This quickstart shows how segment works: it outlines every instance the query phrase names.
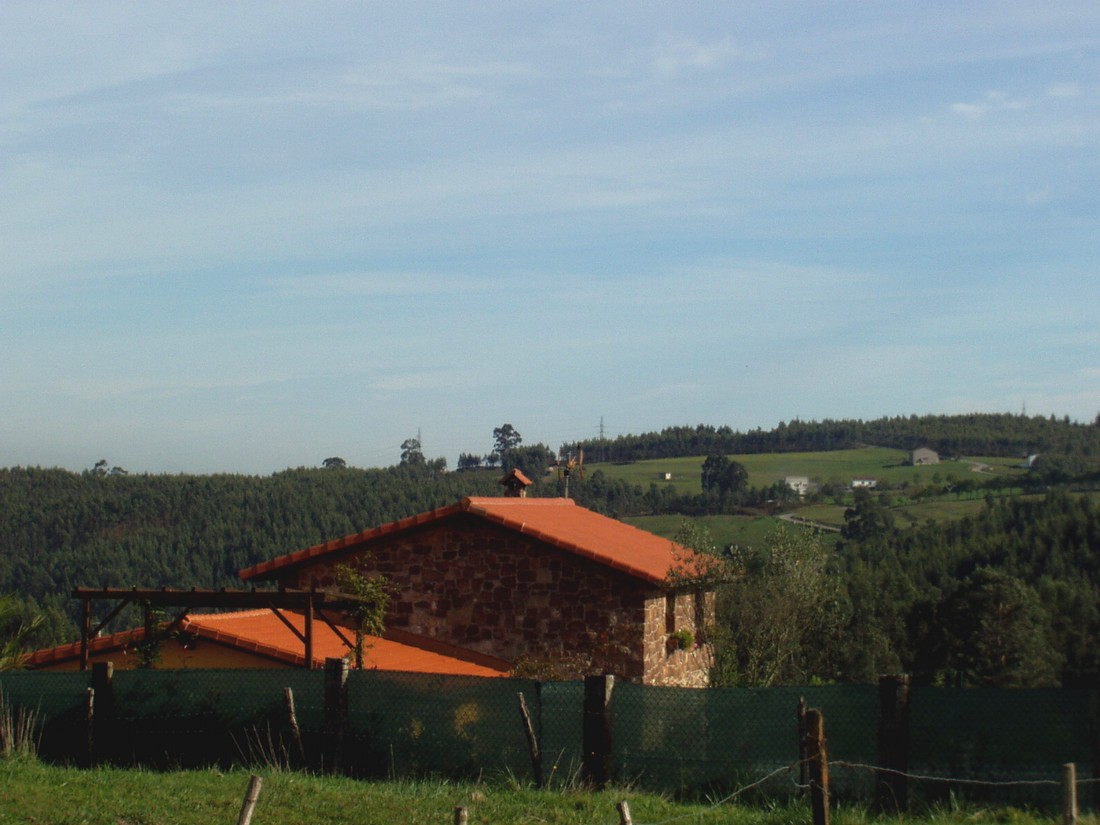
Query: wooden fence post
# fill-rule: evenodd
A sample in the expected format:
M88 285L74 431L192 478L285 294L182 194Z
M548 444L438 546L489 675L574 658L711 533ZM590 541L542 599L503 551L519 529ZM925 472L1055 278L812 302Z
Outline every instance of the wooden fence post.
M813 825L829 825L829 810L830 806L829 789L828 766L823 714L819 709L809 709L807 713L807 751L810 770L810 793Z
M1070 762L1063 765L1063 825L1077 825L1078 815L1078 803L1076 785L1076 770L1075 763Z
M87 710L90 723L89 741L90 747L89 760L93 766L108 757L110 744L114 738L115 701L113 690L113 662L94 662L92 666L92 677L91 696L94 696L94 708L90 703Z
M533 772L537 788L543 788L543 778L539 742L534 730L530 715L523 692L517 692L520 713L528 743Z
M238 825L250 825L253 814L259 795L262 784L262 778L256 775L252 775L247 787L241 810L238 819Z
M617 808L620 818L620 825L633 825L628 801L624 800L618 803Z
M349 668L347 660L341 657L326 658L324 673L324 748L322 766L324 770L335 773L340 772L343 766L343 742L348 719L348 689L347 684Z
M463 806L457 806L454 810L454 825L467 825L468 821L468 815L467 808Z
M807 787L809 780L809 769L807 756L808 752L806 743L807 731L806 715L807 711L807 704L804 697L800 697L798 704L797 711L798 752L799 764L799 786Z
M284 697L288 718L288 722L297 753L301 764L305 765L305 753L299 724L297 719L294 700L294 696L292 688L288 686L284 690Z
M1091 752L1092 780L1100 780L1100 691L1095 689L1090 692L1090 708L1088 724L1090 748ZM1096 781L1093 785L1093 804L1094 810L1100 811L1100 781Z
M883 770L875 771L875 804L878 811L885 813L899 813L907 810L910 733L909 718L910 676L904 675L882 675L879 680L879 717L877 766Z
M95 740L94 731L94 707L95 689L89 686L86 690L85 707L85 759L84 763L86 766L93 767L95 758L94 745Z
M613 675L586 676L584 684L584 706L582 740L582 778L586 783L598 788L605 787L610 778L610 768L612 745L610 717L610 703L614 680Z

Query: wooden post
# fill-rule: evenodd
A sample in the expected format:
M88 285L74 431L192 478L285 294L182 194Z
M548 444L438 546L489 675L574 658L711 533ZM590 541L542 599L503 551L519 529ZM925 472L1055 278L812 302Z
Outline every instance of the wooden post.
M91 724L90 740L92 749L90 760L93 765L97 764L105 758L108 752L108 748L114 737L115 702L113 692L113 662L97 662L92 665L92 685L90 690L95 699L94 713L89 709Z
M85 707L86 745L85 764L88 766L94 766L95 753L94 744L95 740L94 731L94 705L95 689L89 686L86 691Z
M90 646L91 620L91 601L87 598L83 600L82 611L82 624L80 660L80 669L83 673L89 669Z
M526 735L536 786L541 789L543 785L543 778L539 743L533 727L530 715L523 692L517 692L520 713Z
M624 800L618 803L617 808L620 818L620 825L633 825L632 822L628 801Z
M893 814L907 811L909 753L910 739L909 717L910 677L906 675L886 675L879 678L879 690L878 767L883 769L875 772L875 804L879 812Z
M342 768L343 742L348 716L348 694L347 683L349 666L346 659L338 657L326 658L324 680L324 718L325 744L323 760L323 768L331 772L339 772Z
M467 808L463 806L456 806L454 813L454 825L467 825L468 821L468 817Z
M305 756L300 727L296 715L293 690L289 686L284 688L284 695L288 718L288 722L299 759L304 765Z
M1093 809L1100 812L1100 781L1095 781L1100 779L1100 692L1094 689L1090 693L1089 734L1089 740L1090 744L1093 786Z
M311 586L304 613L304 634L305 638L304 645L305 669L313 669L314 651L313 627L314 619L314 592L312 584Z
M814 825L829 825L829 787L827 755L823 715L819 709L809 709L807 713L807 748L810 771L810 790L812 817Z
M248 784L238 820L238 825L250 825L250 824L262 785L262 779L256 775L252 775Z
M614 680L613 675L598 675L585 677L582 747L582 779L588 784L599 789L605 787L610 778L610 768L612 745L610 717L610 703Z
M1063 765L1063 825L1077 825L1078 815L1078 805L1076 785L1076 772L1075 763L1070 762Z
M799 764L799 786L807 787L809 780L809 768L807 758L807 748L806 744L807 726L806 718L807 704L804 697L800 697L798 704L797 711L798 752Z

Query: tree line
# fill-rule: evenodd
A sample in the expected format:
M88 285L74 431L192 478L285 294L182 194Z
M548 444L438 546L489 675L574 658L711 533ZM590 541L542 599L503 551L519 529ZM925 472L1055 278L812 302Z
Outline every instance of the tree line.
M661 431L585 442L591 458L598 461L627 462L685 456L829 451L867 446L889 447L907 451L926 446L944 455L1019 457L1035 454L1044 455L1050 463L1066 464L1069 471L1078 472L1084 467L1100 468L1100 419L1086 424L1054 417L978 413L963 415L935 415L886 417L865 422L860 419L781 422L771 430L756 429L741 433L726 426L705 425L668 427Z

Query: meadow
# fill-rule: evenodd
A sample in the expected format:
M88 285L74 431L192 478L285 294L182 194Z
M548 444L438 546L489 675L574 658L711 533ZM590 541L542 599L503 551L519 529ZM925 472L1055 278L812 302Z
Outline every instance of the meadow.
M750 486L759 488L773 485L788 476L807 476L816 484L848 486L857 477L875 477L881 486L913 485L918 486L971 479L982 482L995 475L1009 479L1021 477L1026 472L1018 467L1019 459L1000 457L964 457L942 461L938 464L914 467L908 464L908 453L896 449L869 447L835 451L730 455L730 459L742 464L747 469ZM704 455L633 462L628 464L602 463L588 465L588 472L602 471L610 479L621 479L646 489L652 484L674 487L681 494L701 493L700 476Z
M791 476L808 476L815 484L845 488L849 499L852 478L874 477L881 488L945 486L969 479L983 482L995 477L1003 479L1007 488L1024 474L1017 459L998 457L964 457L918 468L907 464L908 454L897 449L863 448L841 451L740 455L729 457L745 465L751 487L766 487ZM648 489L650 484L673 487L680 494L701 493L700 476L704 457L697 456L619 464L589 464L589 472L602 471L610 478L621 479ZM960 500L948 494L917 501L906 500L903 494L890 489L888 495L899 502L891 508L897 528L905 529L932 521L948 521L975 515L984 505L982 496ZM768 515L715 515L689 519L697 525L705 528L716 546L740 545L758 547L781 521ZM850 501L838 502L831 500L787 508L790 514L807 521L837 529L844 525L844 514ZM676 515L626 517L624 521L658 535L674 538L688 518Z
M471 784L438 779L407 781L365 781L259 768L262 784L252 820L253 825L302 825L306 823L354 823L358 825L451 825L456 807L465 807L470 825L501 825L618 823L617 803L626 799L635 823L723 823L735 825L792 825L811 821L809 806L803 801L742 803L728 798L686 803L625 788L592 791L570 786L542 791L500 776ZM248 770L156 772L116 768L80 769L55 766L21 757L0 759L0 822L12 825L213 825L236 822L249 781ZM841 800L830 817L834 825L887 825L1008 823L1012 825L1052 825L1061 820L1056 815L1009 808L986 808L955 805L928 809L905 816L873 816L865 807L845 805ZM1095 824L1095 817L1082 817L1082 823Z

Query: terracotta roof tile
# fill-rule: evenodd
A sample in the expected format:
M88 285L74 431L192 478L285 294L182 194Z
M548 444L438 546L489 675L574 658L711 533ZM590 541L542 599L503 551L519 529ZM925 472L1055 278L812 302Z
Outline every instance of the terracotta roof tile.
M654 584L666 584L670 569L690 567L696 557L689 550L668 540L576 505L571 499L549 498L469 497L458 504L424 513L278 557L241 571L239 576L244 580L276 579L281 572L330 553L367 544L381 537L467 513L530 536L567 552L573 553Z
M497 677L507 675L509 663L488 656L446 645L408 633L394 632L393 638L367 636L364 666L369 669L454 675ZM205 639L269 659L297 666L305 666L304 645L273 612L265 609L216 614L192 614L185 619L180 629ZM347 656L349 650L342 640L321 619L315 619L313 626L313 667L322 667L326 658ZM90 642L90 653L97 654L134 645L144 639L144 630L136 629L95 639ZM39 668L80 657L80 643L34 652L25 664L29 667ZM299 632L304 632L304 615L283 610L283 614ZM344 635L353 639L353 630L343 629Z

